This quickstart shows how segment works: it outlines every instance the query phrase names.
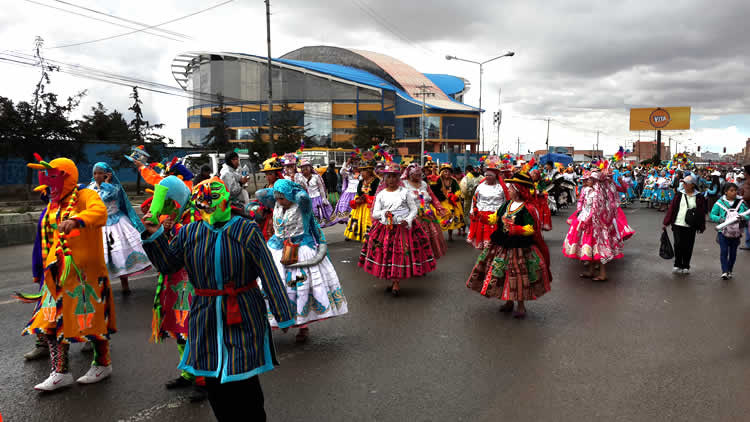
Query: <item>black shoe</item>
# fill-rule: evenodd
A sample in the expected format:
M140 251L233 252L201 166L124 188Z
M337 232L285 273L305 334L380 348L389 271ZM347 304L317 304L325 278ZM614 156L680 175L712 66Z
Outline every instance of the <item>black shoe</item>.
M170 390L175 389L186 388L193 385L192 381L188 380L181 376L169 381L165 384L166 389Z
M201 402L207 399L207 393L204 387L198 386L199 385L194 385L192 390L188 396L189 402L194 403Z

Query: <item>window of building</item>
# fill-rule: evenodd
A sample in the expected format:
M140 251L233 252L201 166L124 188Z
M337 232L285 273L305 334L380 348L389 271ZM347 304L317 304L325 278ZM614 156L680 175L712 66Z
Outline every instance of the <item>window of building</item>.
M336 120L353 121L356 120L357 115L352 114L348 114L344 115L340 114L333 114L332 117L335 121Z
M329 145L331 141L331 136L333 132L332 123L332 102L305 102L304 107L304 125L307 130L307 136L310 136L313 143L317 145Z
M419 123L422 117L417 117L413 118L396 119L402 121L403 127L403 138L421 138L421 133L419 127ZM425 116L425 138L434 139L440 138L440 117L436 116Z

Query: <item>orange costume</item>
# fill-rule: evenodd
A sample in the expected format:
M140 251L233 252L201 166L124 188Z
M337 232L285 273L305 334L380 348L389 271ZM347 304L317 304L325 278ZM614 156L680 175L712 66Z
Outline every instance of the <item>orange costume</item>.
M74 162L66 158L59 158L47 163L38 158L41 164L29 164L32 168L40 170L40 189L50 189L50 200L44 217L40 222L39 232L42 247L41 256L44 267L44 277L40 300L30 321L23 331L23 335L32 334L45 335L49 344L52 368L51 379L55 373L69 377L67 366L68 344L74 342L93 341L95 348L95 357L92 369L104 368L108 371L104 377L100 371L93 382L88 375L78 380L82 383L91 383L107 377L111 371L108 340L110 335L116 331L115 312L102 243L102 228L107 222L107 208L94 190L77 188L78 172ZM66 235L62 233L61 224L68 220L76 221L76 227ZM46 381L34 388L41 390L58 389L59 381L45 385ZM69 385L66 378L62 384Z

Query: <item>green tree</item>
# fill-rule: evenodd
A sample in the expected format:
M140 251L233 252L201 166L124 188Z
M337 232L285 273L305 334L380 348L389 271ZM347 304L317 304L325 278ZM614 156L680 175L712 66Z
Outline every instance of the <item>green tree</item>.
M211 150L215 150L220 153L228 151L235 146L229 141L236 138L234 129L230 128L227 122L227 116L229 109L225 104L223 95L220 92L217 96L217 106L213 108L211 120L211 130L204 138L204 142L203 146Z
M101 102L97 102L97 107L91 107L91 114L84 115L79 123L80 136L83 141L98 141L116 143L124 143L131 144L133 139L129 126L121 113L116 110L109 113Z
M355 146L361 149L367 149L375 145L383 143L390 143L393 139L393 131L374 119L370 119L363 124L358 124L352 141Z
M272 123L275 136L274 147L274 152L280 155L298 150L303 142L309 143L310 138L306 133L310 130L303 125L300 125L299 118L294 112L289 104L285 102L281 106L281 110L273 114L273 119Z
M4 157L19 157L29 162L34 161L33 153L38 153L48 159L63 155L74 160L81 160L83 153L78 128L78 122L71 118L71 114L76 110L86 91L80 92L64 101L60 101L58 95L50 91L51 75L58 68L45 62L41 54L43 40L38 37L35 41L36 55L41 72L30 102L23 101L16 103L6 97L0 97L0 154ZM29 197L33 173L30 169L26 172L27 198Z

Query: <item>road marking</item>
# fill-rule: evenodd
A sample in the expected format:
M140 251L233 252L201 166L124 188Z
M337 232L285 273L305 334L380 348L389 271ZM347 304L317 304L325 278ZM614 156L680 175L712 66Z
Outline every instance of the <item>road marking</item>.
M189 402L186 397L179 396L177 399L164 403L156 405L140 411L134 415L126 419L119 419L118 422L140 422L154 419L157 414L164 409L171 409L178 408Z

